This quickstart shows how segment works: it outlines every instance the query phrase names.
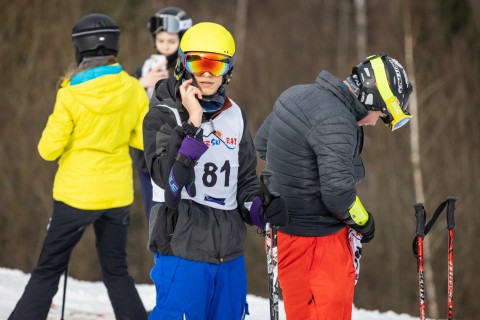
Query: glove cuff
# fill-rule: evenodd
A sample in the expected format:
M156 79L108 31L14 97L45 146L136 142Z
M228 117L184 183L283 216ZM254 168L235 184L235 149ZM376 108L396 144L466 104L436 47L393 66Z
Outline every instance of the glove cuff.
M208 147L207 145L206 145L201 141L197 139L190 135L187 135L183 140L179 150L178 153L186 158L196 161L197 160L207 151Z
M356 224L360 226L364 226L366 225L369 218L369 215L366 209L365 209L358 196L356 196L355 200L348 210L351 218Z

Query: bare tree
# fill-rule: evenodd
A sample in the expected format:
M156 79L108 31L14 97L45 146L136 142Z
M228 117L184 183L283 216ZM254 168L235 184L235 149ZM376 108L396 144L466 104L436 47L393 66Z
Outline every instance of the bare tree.
M236 43L236 47L241 49L236 54L236 60L241 61L243 57L242 52L246 51L245 50L245 44L247 32L247 22L248 4L248 0L237 0L236 13L235 33Z
M367 41L368 37L367 28L367 17L366 13L367 11L366 4L366 0L354 0L355 17L355 21L357 33L356 38L356 47L357 53L360 59L364 59L367 55Z
M349 34L350 25L349 24L350 18L350 14L351 6L348 0L339 0L339 12L338 27L339 33L338 31L337 54L337 68L347 63L347 59Z
M420 138L419 125L419 117L416 91L413 91L409 100L409 109L412 115L410 130L411 162L412 166L415 195L415 203L424 203L425 196L421 166ZM433 318L438 318L438 310L437 297L431 260L432 260L431 243L430 238L425 238L423 244L424 248L425 280L426 291L428 292L428 299L427 308L429 308L430 313ZM408 1L404 7L404 35L405 55L406 67L408 71L410 82L415 86L416 80L414 58L414 46L410 6Z

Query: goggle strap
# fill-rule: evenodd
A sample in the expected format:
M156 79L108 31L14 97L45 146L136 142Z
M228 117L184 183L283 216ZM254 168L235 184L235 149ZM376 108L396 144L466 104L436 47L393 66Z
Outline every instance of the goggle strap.
M117 29L113 28L106 28L104 29L96 29L84 31L77 32L72 34L72 38L96 34L109 33L120 33L120 31L117 27Z
M374 59L370 60L376 81L378 90L383 100L384 100L388 110L392 116L392 129L395 128L395 125L400 122L407 118L410 119L411 115L406 115L399 105L397 99L393 94L390 88L385 72L385 67L383 61L381 57L375 57Z
M188 19L184 20L180 20L179 25L179 31L183 31L186 30L192 26L192 19Z
M171 33L176 33L187 30L189 28L193 25L192 19L188 19L182 20L176 16L168 14L159 14L161 15L156 15L151 19L150 24L150 31L153 33L158 33L161 29L161 31L165 31Z

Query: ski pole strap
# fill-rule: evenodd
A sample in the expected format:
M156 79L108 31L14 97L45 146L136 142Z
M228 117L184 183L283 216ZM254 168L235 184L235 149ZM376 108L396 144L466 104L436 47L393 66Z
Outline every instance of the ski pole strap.
M430 221L426 224L425 229L425 236L427 235L433 226L436 222L438 218L442 212L445 208L448 202L448 200L446 200L440 204L437 208L432 217Z
M419 218L417 215L417 211L423 211L423 223L425 223L426 217L426 212L423 207L423 204L418 204L414 205L416 212L417 220L417 232L416 236L413 241L412 247L414 256L418 259L418 238L420 235L423 239L427 235L448 203L455 198L449 198L443 202L438 206L431 219L424 228L424 232L419 234ZM451 216L453 221L453 210ZM448 213L447 215L447 221L448 219ZM452 222L454 226L454 222L452 221ZM416 209L421 208L422 209ZM448 220L447 223L448 225Z

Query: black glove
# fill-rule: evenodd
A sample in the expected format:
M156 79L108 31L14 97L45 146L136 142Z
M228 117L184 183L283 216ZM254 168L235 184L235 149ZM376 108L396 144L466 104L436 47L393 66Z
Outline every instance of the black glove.
M266 204L263 200L259 197L254 198L250 211L250 218L253 224L257 226L262 229L264 229L267 222L274 226L285 226L288 221L288 212L284 200L280 196L275 194L271 194L270 202Z
M187 167L182 162L176 161L172 167L169 176L167 189L165 191L165 204L170 208L176 208L181 198L181 191L185 185L188 195L192 197L196 196L195 179L195 174L194 167Z
M361 241L363 243L367 243L371 241L374 237L375 231L375 224L373 216L370 212L367 211L369 216L367 223L363 226L357 226L359 225L351 226L351 227L362 235L363 237Z
M266 222L270 223L273 226L281 227L287 225L288 219L288 213L287 208L285 202L281 196L274 193L272 193L271 200L267 207L265 209L265 214Z

